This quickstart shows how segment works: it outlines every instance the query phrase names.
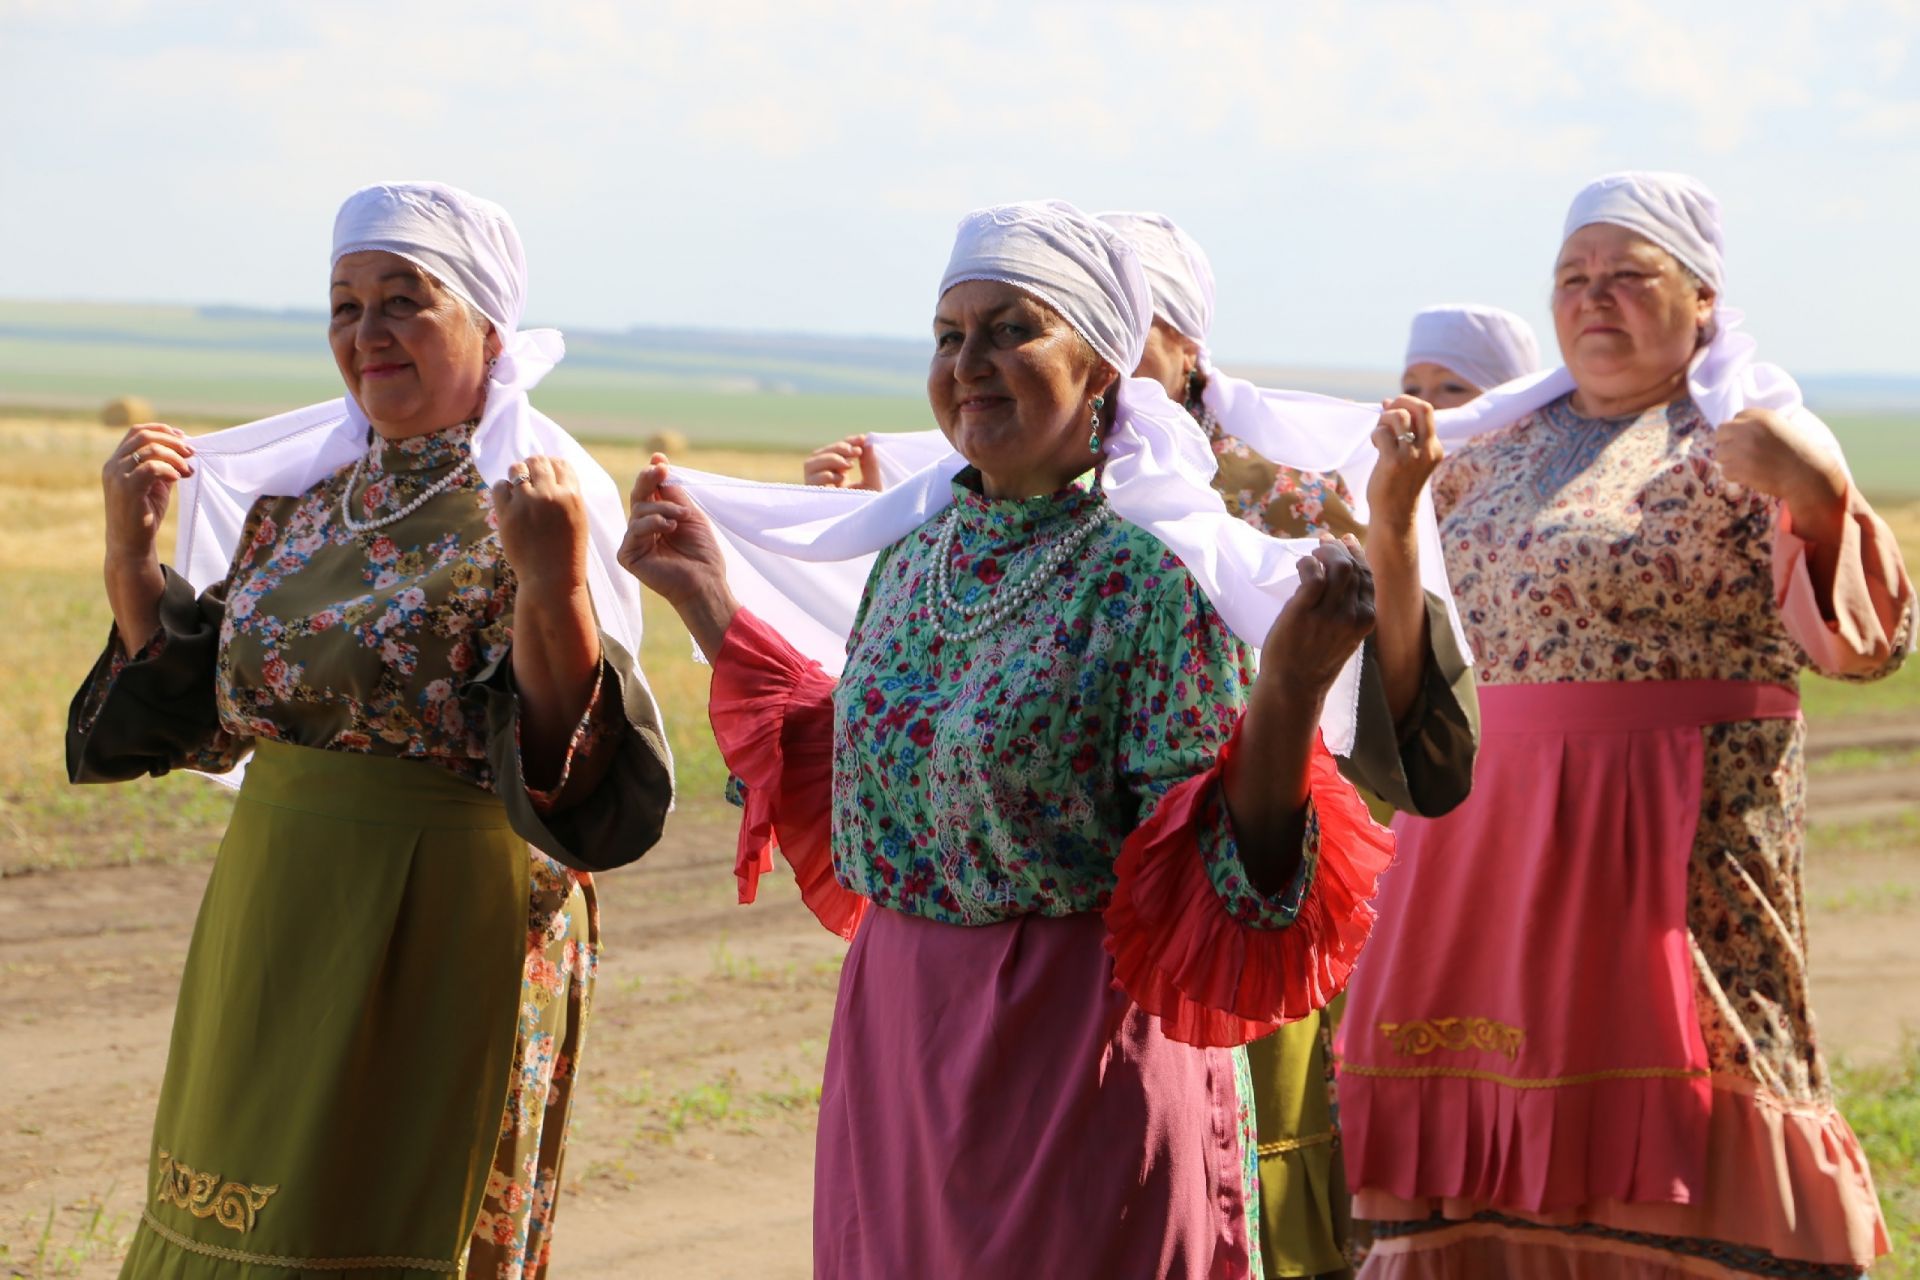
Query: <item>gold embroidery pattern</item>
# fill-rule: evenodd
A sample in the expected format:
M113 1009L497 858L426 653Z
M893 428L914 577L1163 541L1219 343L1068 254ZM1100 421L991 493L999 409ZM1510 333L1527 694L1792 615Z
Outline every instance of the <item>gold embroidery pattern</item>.
M1518 1089L1541 1089L1574 1086L1620 1079L1707 1079L1712 1074L1706 1069L1658 1068L1621 1068L1560 1077L1528 1078L1507 1076L1492 1072L1463 1068L1433 1067L1377 1067L1346 1063L1341 1069L1343 1074L1396 1079L1461 1078L1487 1081Z
M159 1222L148 1209L142 1211L143 1224L167 1243L191 1253L217 1260L286 1268L331 1271L388 1269L405 1269L457 1275L461 1264L442 1260L399 1256L338 1258L308 1258L261 1254L201 1243L171 1230Z
M1280 1139L1258 1144L1256 1150L1258 1158L1266 1158L1312 1147L1332 1144L1336 1135L1330 1131L1313 1135L1287 1139Z
M164 1149L158 1153L159 1174L155 1189L155 1202L181 1208L202 1219L212 1218L222 1225L243 1234L252 1230L260 1210L280 1187L251 1185L233 1181L222 1183L216 1173L200 1172L173 1157Z
M1511 1061L1516 1059L1525 1037L1523 1029L1486 1018L1442 1017L1401 1023L1381 1023L1378 1028L1397 1052L1410 1056L1422 1056L1439 1050L1460 1051L1480 1050L1499 1053Z

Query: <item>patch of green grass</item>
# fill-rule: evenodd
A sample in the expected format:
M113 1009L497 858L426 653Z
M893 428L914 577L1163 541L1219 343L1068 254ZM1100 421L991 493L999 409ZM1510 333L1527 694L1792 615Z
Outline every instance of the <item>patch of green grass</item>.
M1920 895L1920 888L1912 884L1895 881L1886 881L1872 886L1856 886L1835 894L1824 895L1816 899L1817 908L1823 911L1846 912L1899 913L1908 909Z
M1803 712L1810 722L1828 722L1861 717L1890 717L1898 715L1920 715L1920 660L1909 658L1900 669L1883 679L1867 683L1844 682L1808 674L1800 681L1800 693Z
M1876 772L1920 766L1920 749L1852 746L1810 757L1808 768L1810 773L1817 775L1857 772Z
M1909 847L1920 842L1920 811L1909 810L1895 816L1861 822L1826 824L1816 822L1809 825L1808 848L1822 853L1867 851Z
M1892 1240L1893 1254L1873 1269L1874 1280L1920 1280L1920 1039L1910 1039L1891 1063L1857 1066L1841 1061L1834 1064L1834 1075L1842 1106L1868 1157Z
M83 1264L113 1260L129 1246L134 1231L131 1223L106 1209L115 1189L111 1185L105 1193L67 1207L64 1216L56 1205L49 1204L45 1217L17 1222L6 1240L0 1240L0 1271L19 1280L47 1280L79 1274Z

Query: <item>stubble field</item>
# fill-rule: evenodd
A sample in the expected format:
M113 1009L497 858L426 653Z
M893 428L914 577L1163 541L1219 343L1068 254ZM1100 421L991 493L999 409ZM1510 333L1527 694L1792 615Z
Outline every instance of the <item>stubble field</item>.
M66 704L104 640L108 620L97 582L101 527L96 468L117 434L73 418L0 417L0 580L9 617L0 629L0 874L0 1054L8 1087L0 1096L0 1268L15 1276L111 1276L141 1207L149 1127L187 938L230 801L225 790L189 775L109 788L69 788L60 765ZM772 877L755 908L732 905L733 812L718 800L723 774L704 724L706 676L669 612L652 611L642 660L669 720L684 796L666 840L635 867L600 878L606 941L553 1268L558 1277L798 1277L808 1275L812 1125L842 945L812 923L788 887ZM1920 1213L1920 784L1920 663L1890 681L1862 688L1809 680L1805 692L1814 750L1808 872L1815 996L1827 1051L1839 1061L1849 1114L1873 1155L1884 1199L1911 1254ZM701 468L792 479L797 454L700 452L685 459ZM1912 563L1920 561L1920 503L1889 507ZM616 477L629 478L642 458L636 447L594 446ZM1878 1275L1920 1275L1906 1256Z

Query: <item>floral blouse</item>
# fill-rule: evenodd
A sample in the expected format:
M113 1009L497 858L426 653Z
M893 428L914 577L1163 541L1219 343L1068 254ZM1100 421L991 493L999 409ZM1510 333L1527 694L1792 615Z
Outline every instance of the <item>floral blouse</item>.
M1251 658L1174 555L1141 527L1108 519L1037 596L978 639L958 642L940 637L933 568L947 525L938 518L882 554L874 567L835 695L834 860L842 884L879 905L952 924L986 924L1025 914L1062 915L1105 908L1112 890L1117 848L1171 785L1208 769L1234 731L1253 677ZM955 597L970 608L1020 588L1048 547L1105 508L1105 498L1087 476L1055 495L1016 501L991 501L974 490L970 471L954 482L959 547L951 568ZM1270 901L1247 884L1223 808L1199 838L1206 865L1235 917L1275 928L1290 922L1311 879L1317 851L1311 839L1297 883Z
M1725 482L1714 457L1715 430L1686 398L1620 419L1582 418L1565 397L1519 423L1466 444L1443 463L1433 482L1449 570L1484 684L1714 679L1794 685L1809 665L1849 679L1878 679L1900 666L1914 622L1913 596L1889 531L1854 494L1833 602L1870 597L1879 605L1874 638L1851 647L1836 643L1833 624L1814 607L1782 608L1809 588L1799 542L1769 499ZM1776 719L1713 725L1706 729L1701 814L1689 870L1689 919L1699 1007L1714 1072L1753 1079L1772 1093L1799 1100L1824 1099L1829 1087L1809 1008L1805 954L1803 722Z
M1202 403L1195 399L1186 406L1208 435L1218 465L1213 486L1220 492L1230 513L1274 536L1286 538L1311 537L1323 531L1338 535L1364 536L1365 528L1353 512L1353 499L1344 479L1337 474L1323 475L1277 464L1257 453L1241 439L1225 432L1219 421Z
M602 671L559 778L544 790L528 790L517 747L518 708L510 671L515 577L501 550L489 488L472 463L470 423L399 441L371 440L351 509L363 521L403 507L457 467L461 478L398 522L356 534L340 518L352 467L344 468L299 496L260 498L249 514L228 579L195 598L184 581L169 572L159 631L139 655L127 655L115 636L75 703L69 754L76 780L110 780L182 768L224 773L241 760L256 740L430 761L479 787L500 791L518 830L543 851L583 870L629 862L657 838L672 793L667 754L650 698L628 656L603 638ZM575 760L598 754L612 758L607 779L579 804L550 812Z

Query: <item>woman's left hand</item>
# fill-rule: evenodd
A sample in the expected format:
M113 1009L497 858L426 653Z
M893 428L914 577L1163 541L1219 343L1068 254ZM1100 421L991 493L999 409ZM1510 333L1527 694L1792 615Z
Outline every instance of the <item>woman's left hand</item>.
M586 588L589 522L585 501L571 466L562 458L535 456L511 466L508 480L495 484L492 491L502 549L524 592L529 587L562 592Z
M1797 530L1814 541L1826 541L1829 529L1836 529L1844 515L1848 482L1838 460L1827 454L1784 415L1769 409L1747 408L1718 428L1715 437L1715 457L1725 478L1752 491L1782 500L1787 504Z

